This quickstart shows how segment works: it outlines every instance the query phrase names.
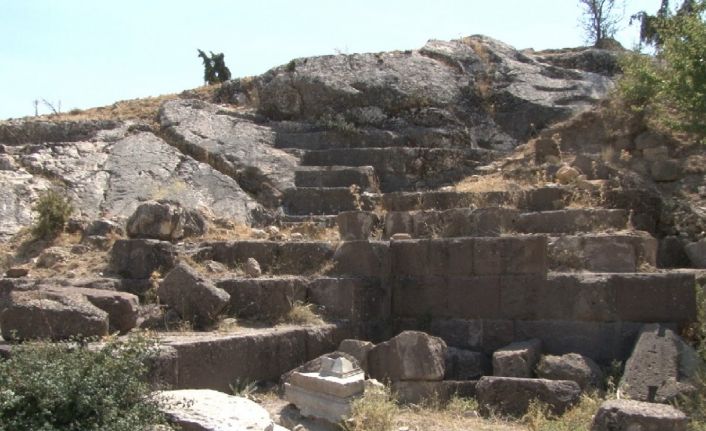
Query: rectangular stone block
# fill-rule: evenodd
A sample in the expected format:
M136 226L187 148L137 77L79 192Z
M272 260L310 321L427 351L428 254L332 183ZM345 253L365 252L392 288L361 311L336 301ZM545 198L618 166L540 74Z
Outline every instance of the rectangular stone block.
M527 320L544 320L548 319L561 320L611 321L617 318L615 307L615 294L608 282L609 276L596 274L554 274L546 278L538 276L506 276L500 278L501 300L502 314L504 318Z
M482 238L474 238L475 247L473 252L474 264L474 273L478 275L488 275L492 274L505 275L537 274L541 275L546 274L547 268L546 250L547 246L546 236L524 236L522 237Z
M396 278L393 282L392 306L394 317L428 318L435 317L449 317L447 280L443 277L437 276L427 276L425 277L402 277Z
M627 357L636 337L635 324L630 322L595 322L551 320L539 320L527 321L517 320L515 324L515 339L519 341L531 338L538 338L542 340L545 353L556 355L560 355L568 353L577 353L587 356L604 365L608 365L614 359L623 360Z
M390 248L387 242L381 241L346 241L339 244L333 256L333 267L329 274L365 277L373 277L386 278L390 273Z
M429 246L430 242L427 240L396 240L390 242L391 273L396 276L423 276L431 273L429 266L429 261L430 257Z
M286 314L296 302L306 302L307 280L301 277L288 277L286 278L238 278L222 279L216 282L216 286L226 291L230 296L230 302L228 308L230 313L242 318L249 318L269 320L274 320Z
M696 307L695 282L693 274L681 273L648 273L646 274L635 274L615 275L611 277L610 283L616 293L616 305L618 316L621 320L644 322L675 322L681 324L696 321Z
M390 314L390 296L388 291L383 288L379 280L373 279L351 278L336 278L326 277L312 280L308 285L307 294L307 301L322 307L323 314L328 317L336 319L346 319L356 321L386 319Z
M448 280L447 295L448 293L448 316L455 318L472 320L475 319L492 319L501 318L502 314L500 306L500 278L497 276L476 276L474 277L450 277Z

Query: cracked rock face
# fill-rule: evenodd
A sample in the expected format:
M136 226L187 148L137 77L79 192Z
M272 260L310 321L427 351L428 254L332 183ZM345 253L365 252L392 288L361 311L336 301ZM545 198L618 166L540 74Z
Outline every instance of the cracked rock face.
M410 144L424 144L434 141L420 137L430 134L449 139L456 145L485 147L495 149L510 149L551 123L565 119L589 106L607 93L612 87L612 80L607 76L582 70L561 68L520 52L502 42L483 36L473 36L464 39L449 41L432 40L419 50L399 52L326 56L294 60L287 65L275 68L249 82L234 81L221 96L231 101L247 100L257 105L261 113L274 120L316 121L326 123L333 113L337 122L349 123L357 127L373 127L406 135Z
M294 186L294 167L299 163L296 157L274 147L275 134L272 129L229 114L215 105L195 100L176 100L164 103L160 112L160 120L165 132L181 150L198 160L207 161L220 172L234 179L241 188L257 201L268 207L279 206L284 190Z
M150 132L141 132L120 137L113 142L103 141L88 142L82 141L13 146L11 157L20 167L14 171L0 171L2 183L10 186L0 189L0 238L14 234L33 221L31 207L43 191L58 183L65 186L76 212L85 217L93 219L98 217L123 219L132 214L141 202L157 199L167 199L179 202L185 207L200 209L206 214L243 223L250 223L254 213L260 213L260 206L244 192L235 180L184 154Z

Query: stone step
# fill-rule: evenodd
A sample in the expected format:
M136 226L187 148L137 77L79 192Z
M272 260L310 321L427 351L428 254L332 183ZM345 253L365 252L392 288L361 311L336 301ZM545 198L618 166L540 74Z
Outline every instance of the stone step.
M334 148L378 148L401 147L426 147L447 148L466 144L465 139L438 128L430 128L410 127L404 130L394 131L370 128L358 129L354 131L328 130L278 130L275 143L278 148L287 149L322 150Z
M290 277L266 277L254 278L230 277L217 280L216 285L230 294L229 313L239 318L275 322L280 320L298 303L316 305L318 313L327 319L344 320L357 323L364 322L381 322L389 320L391 307L390 302L389 289L380 279L345 277L303 277L294 276ZM369 334L368 339L375 334Z
M514 192L500 191L478 192L442 191L401 192L387 193L383 195L382 202L383 208L388 211L441 210L445 210L457 208L497 206L506 206L513 207L527 211L551 211L565 208L568 203L571 194L567 189L560 187L541 187L528 190Z
M385 215L382 238L389 238L396 233L407 233L414 238L433 237L494 236L513 233L549 233L553 234L564 233L569 234L585 232L626 229L629 214L624 210L586 209L569 209L554 211L523 213L516 209L501 207L486 207L481 209L465 208L442 210L392 211Z
M309 275L321 273L330 267L336 247L335 243L324 241L278 241L256 240L241 240L237 241L215 241L202 243L194 256L197 261L212 260L222 263L232 268L243 267L249 257L257 260L264 275L280 275L284 274L297 275Z
M329 352L334 351L342 340L351 336L349 328L343 325L326 324L326 325L304 327L290 326L282 326L262 329L238 328L233 333L211 332L176 333L160 334L160 356L155 362L151 378L176 389L211 389L231 393L230 385L247 382L264 381L278 381L282 374L295 368L312 359Z
M435 318L446 319L549 320L604 322L620 321L631 322L670 322L685 324L696 319L696 303L693 289L694 277L683 273L595 273L588 274L550 273L546 277L521 275L457 276L409 276L395 277L392 282L393 316L403 318L418 318L426 313Z
M613 359L624 360L629 356L643 323L660 322L676 330L682 329L696 319L696 302L693 275L681 273L583 274L550 273L546 278L509 276L503 277L431 277L403 278L393 285L392 298L395 333L405 330L425 330L444 339L451 346L490 353L510 343L535 338L542 339L545 354L581 353L607 366Z
M285 213L289 215L335 215L342 211L363 210L371 210L375 208L379 200L378 194L364 192L360 193L348 187L321 187L317 188L292 188L285 191L282 202Z
M473 172L474 168L490 158L491 151L475 149L426 148L396 147L398 148L340 148L324 150L308 151L302 157L302 165L315 166L373 166L379 178L381 190L387 192L425 188L433 188L456 181Z
M554 271L580 271L628 273L655 270L657 262L658 241L646 232L624 232L626 233L569 235L550 237L547 248L549 268Z
M361 191L375 192L379 192L379 185L373 166L361 166L357 167L341 166L302 166L295 169L295 187L312 187L316 188L325 187L349 187L353 185L359 186Z
M293 215L285 214L280 219L280 224L282 227L293 228L306 224L312 224L318 227L330 228L336 226L336 215Z

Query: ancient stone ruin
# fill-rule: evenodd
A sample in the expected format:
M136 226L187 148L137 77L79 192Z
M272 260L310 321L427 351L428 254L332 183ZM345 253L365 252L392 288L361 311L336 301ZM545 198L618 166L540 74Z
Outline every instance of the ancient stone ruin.
M230 422L222 407L234 401L215 391L230 393L234 382L278 381L286 374L285 397L304 413L334 422L346 416L351 400L363 393L365 376L390 385L402 401L416 403L427 397L476 396L482 411L520 417L534 398L546 403L554 414L566 411L590 388L603 389L603 370L613 361L627 362L619 389L632 400L607 402L595 418L594 430L613 429L615 423L670 423L661 429L678 429L685 420L676 409L653 405L690 391L699 359L678 333L697 319L694 267L703 266L703 246L663 214L660 186L679 184L685 174L670 169L676 157L672 144L638 124L609 133L610 121L592 110L613 86L612 72L587 68L558 55L519 51L490 38L476 36L455 41L431 41L418 51L298 58L261 76L224 83L210 101L184 97L164 102L155 125L132 121L12 122L0 125L1 180L0 235L6 242L32 222L31 204L51 182L62 181L79 211L66 228L76 236L75 244L10 264L0 283L0 329L9 351L15 341L155 330L161 347L153 377L174 389L163 396L192 398L195 412L172 412L173 419L212 411L214 424ZM107 264L92 273L81 273L83 257L99 255ZM255 411L249 420L262 430L280 426ZM604 156L631 152L631 165ZM615 65L615 53L599 50L594 54ZM314 314L321 320L297 320L296 313ZM316 357L315 366L299 368Z

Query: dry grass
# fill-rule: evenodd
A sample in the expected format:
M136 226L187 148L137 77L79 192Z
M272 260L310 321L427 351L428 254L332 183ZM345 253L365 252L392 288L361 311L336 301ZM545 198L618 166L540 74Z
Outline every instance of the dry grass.
M290 324L309 326L322 325L324 321L315 311L315 304L308 304L297 301L292 306L289 312L284 315L281 320L281 323Z
M531 187L534 184L522 183L506 178L500 173L496 173L482 176L477 175L471 176L464 179L457 183L454 187L455 191L460 192L475 192L479 193L488 192L515 192L525 190Z
M560 417L554 417L548 413L546 406L536 402L532 403L527 413L522 419L530 431L589 431L591 427L592 419L601 404L603 400L597 396L583 395L579 403Z
M57 121L106 120L115 120L119 121L128 120L138 120L150 122L154 121L160 107L165 101L187 97L192 98L199 98L205 100L211 99L219 87L215 85L213 86L203 86L177 94L171 94L119 101L107 106L91 108L83 110L77 109L73 109L69 111L56 114L41 115L34 117L24 117L23 119L27 121Z
M406 406L399 409L394 421L396 429L407 428L411 431L446 431L450 430L507 431L518 431L527 429L520 424L508 422L493 418L480 418L477 413L477 403L474 399L468 398L452 397L448 402L443 403L433 400L420 406Z
M395 424L395 420L399 413L399 408L396 403L387 387L368 389L363 396L355 400L351 407L351 417L342 424L345 431L389 431L394 429Z
M101 276L108 268L108 252L88 246L86 251L80 254L70 252L73 246L81 244L81 234L73 234L63 233L50 240L37 239L33 237L28 229L24 229L6 242L0 242L0 269L5 270L11 267L26 267L30 269L30 276L34 278L66 277L71 278L87 278ZM48 247L57 247L63 249L67 252L67 259L49 268L42 268L36 267L34 261ZM111 238L109 245L116 239Z

